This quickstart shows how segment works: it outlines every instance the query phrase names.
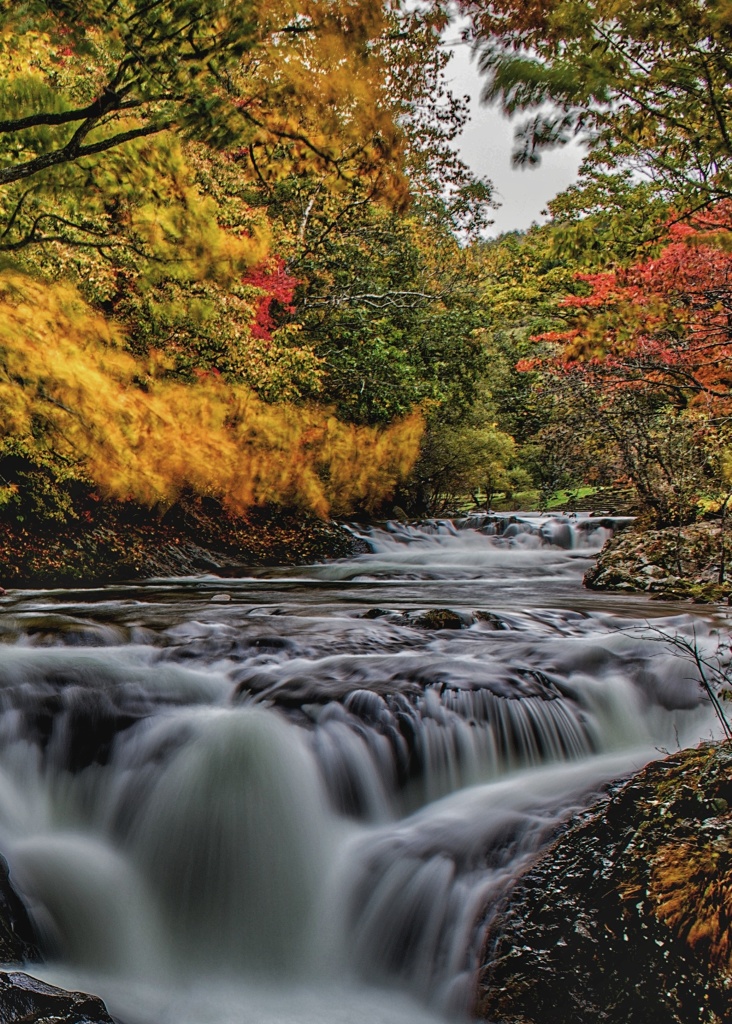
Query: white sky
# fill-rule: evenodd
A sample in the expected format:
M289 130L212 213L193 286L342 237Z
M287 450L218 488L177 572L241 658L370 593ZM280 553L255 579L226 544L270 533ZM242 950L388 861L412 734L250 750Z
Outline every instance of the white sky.
M526 229L535 221L542 222L541 213L547 202L575 180L582 153L578 146L572 145L544 154L540 165L532 169L517 170L510 167L514 126L496 107L486 107L480 104L481 79L471 58L469 46L457 45L447 72L450 87L456 95L469 95L471 99L471 119L457 144L464 161L477 173L489 177L494 184L497 200L503 205L493 213L494 224L490 232L495 235L505 231Z

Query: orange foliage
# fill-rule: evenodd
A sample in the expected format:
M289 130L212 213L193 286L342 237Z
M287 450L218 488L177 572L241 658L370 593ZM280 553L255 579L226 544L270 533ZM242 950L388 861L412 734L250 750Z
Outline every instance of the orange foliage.
M654 862L649 892L657 918L665 923L674 934L717 969L728 970L732 967L732 940L729 917L729 896L731 879L729 842L718 843L714 846L700 837L691 848L677 841L658 850Z
M246 388L227 385L217 374L203 375L192 385L160 377L156 365L144 365L123 348L122 330L92 310L69 284L48 285L9 271L0 275L0 436L13 434L76 465L92 479L103 494L123 499L134 499L151 506L172 502L184 488L219 497L236 510L267 502L299 504L324 515L331 510L344 512L354 507L373 507L408 473L417 456L423 425L418 412L382 430L344 424L319 407L267 405Z
M657 258L625 269L575 276L589 286L589 294L567 296L560 305L576 313L576 322L572 329L538 336L536 340L560 346L552 358L525 361L520 369L543 367L555 373L579 370L589 380L611 387L647 386L688 394L715 410L728 411L732 381L732 253L729 239L732 228L732 202L723 202L707 213L697 215L690 224L675 224L669 228L668 243Z

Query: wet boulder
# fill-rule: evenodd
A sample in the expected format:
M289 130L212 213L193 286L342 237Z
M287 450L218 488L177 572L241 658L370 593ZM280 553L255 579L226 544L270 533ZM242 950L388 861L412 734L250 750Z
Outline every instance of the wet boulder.
M413 625L423 629L436 630L455 629L459 629L463 628L465 624L462 617L456 612L450 609L431 609L421 614L413 620Z
M48 984L22 972L0 972L0 1020L5 1024L114 1024L113 1018L109 1015L103 1002L97 997L78 992L70 992Z
M101 1000L96 997L77 992L69 992L41 981L21 971L0 971L0 1023L5 1024L115 1024ZM0 960L4 965L25 964L31 961L40 962L42 958L35 932L26 909L12 885L6 861L0 856Z
M705 746L649 765L627 783L614 786L602 803L575 818L518 882L491 923L485 945L475 1015L494 1024L657 1024L723 1024L732 1020L732 934L729 927L732 902L732 746Z
M569 520L563 517L552 517L540 527L540 535L543 542L548 545L566 550L570 550L574 545L572 526Z

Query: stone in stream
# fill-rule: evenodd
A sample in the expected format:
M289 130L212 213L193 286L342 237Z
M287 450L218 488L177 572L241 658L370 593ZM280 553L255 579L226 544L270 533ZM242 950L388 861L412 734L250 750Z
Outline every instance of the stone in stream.
M22 964L29 960L41 960L41 955L33 926L26 910L10 880L8 867L4 858L0 855L0 962L6 964Z
M615 784L604 802L577 816L514 887L488 928L475 1015L494 1024L727 1024L732 1017L732 745L726 744L683 752L650 765L625 784Z
M0 1024L114 1024L102 1001L96 997L77 992L69 992L47 984L21 971L0 971ZM24 906L12 885L6 861L0 855L0 962L6 965L23 965L30 961L40 962L42 957L32 923Z
M568 519L561 517L552 517L543 524L539 532L544 543L567 550L573 548L573 534L572 527Z
M431 630L460 629L466 625L463 619L458 613L450 609L430 609L414 619L412 624L417 627Z

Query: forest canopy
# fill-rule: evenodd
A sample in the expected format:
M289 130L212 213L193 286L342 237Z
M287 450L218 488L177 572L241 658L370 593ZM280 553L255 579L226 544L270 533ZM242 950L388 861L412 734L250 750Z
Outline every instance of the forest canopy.
M329 345L296 316L295 292L311 283L299 276L349 220L383 222L400 216L411 202L410 173L422 182L426 204L443 194L459 206L459 193L468 186L488 201L489 189L472 181L447 144L463 113L443 87L436 49L443 18L439 11L422 16L364 2L293 4L124 0L83 4L72 1L0 4L0 86L3 102L0 160L1 335L4 450L14 466L19 457L51 468L58 478L80 473L105 494L164 506L185 488L218 495L236 507L269 501L301 503L319 512L371 505L392 490L417 457L421 398L442 385L420 387L383 411L337 420L324 385ZM327 270L317 267L319 302L336 309ZM397 346L375 339L384 369ZM18 489L6 476L5 501L12 504ZM394 74L399 59L410 69L406 83ZM429 145L419 145L409 131L429 134ZM453 245L445 229L442 248Z
M6 0L0 3L0 397L0 504L3 516L73 516L73 487L163 510L185 493L216 497L236 509L271 502L336 513L434 514L498 500L546 503L558 491L609 485L633 488L641 507L661 522L677 522L727 507L729 488L729 336L732 169L728 4L691 0L672 9L649 0L549 0L428 2L205 0ZM587 153L578 181L551 202L546 221L526 232L489 236L493 186L470 171L456 149L470 106L449 88L451 18L456 11L484 82L483 99L518 117L515 160L541 174L541 152L579 137Z

